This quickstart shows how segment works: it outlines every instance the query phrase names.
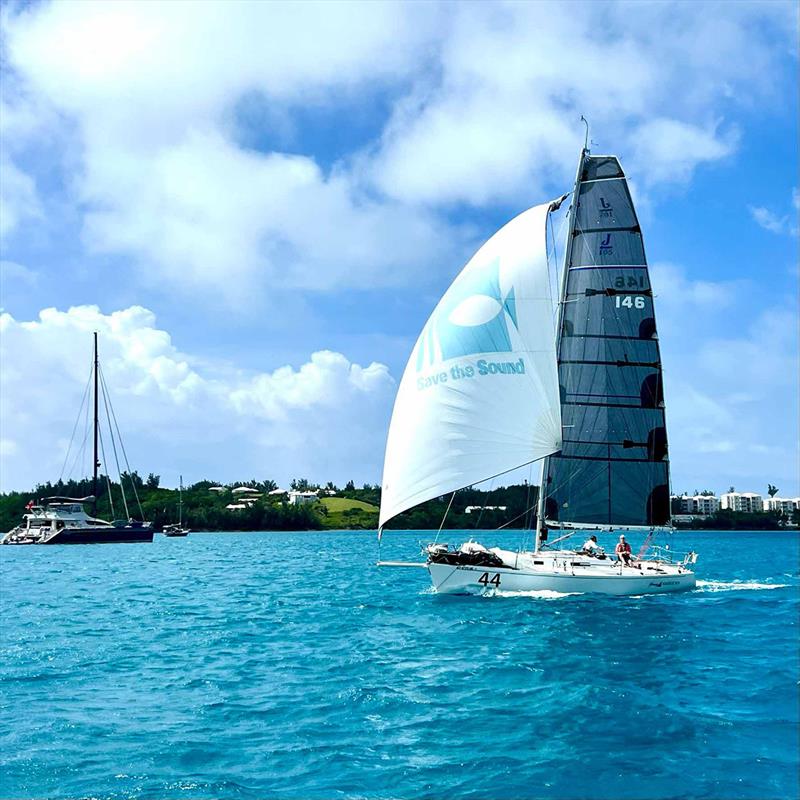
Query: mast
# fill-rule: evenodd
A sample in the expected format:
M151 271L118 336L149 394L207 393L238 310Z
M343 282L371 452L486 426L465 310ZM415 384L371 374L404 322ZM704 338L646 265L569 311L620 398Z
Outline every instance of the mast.
M562 324L566 294L568 267L571 259L574 228L579 194L578 189L585 157L588 152L588 124L582 115L581 119L587 124L587 143L581 151L578 164L569 211L567 237L559 296L556 332L556 357L559 359L562 334ZM534 550L538 553L542 541L547 539L547 530L545 522L545 484L548 472L549 456L542 460L542 466L539 490L537 501L537 519Z
M94 398L93 421L93 488L92 493L94 497L94 509L93 513L96 517L97 509L97 497L98 475L99 458L98 451L99 427L99 400L98 389L99 385L98 372L98 336L96 330L93 335L94 343L94 362L93 366L94 378Z
M182 508L183 504L182 497L182 492L183 488L182 483L182 474L179 477L179 526L182 526Z
M568 528L660 527L669 522L669 463L661 362L652 291L641 230L625 174L616 155L591 155L584 147L581 172L573 200L559 318L557 353L564 433L561 450L547 458L547 473L543 481L545 516Z

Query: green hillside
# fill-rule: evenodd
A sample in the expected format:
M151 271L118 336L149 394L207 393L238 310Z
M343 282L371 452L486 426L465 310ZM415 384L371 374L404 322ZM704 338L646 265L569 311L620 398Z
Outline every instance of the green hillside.
M359 500L341 497L326 497L321 499L321 503L331 512L340 513L350 509L356 509L373 513L378 513L378 507L372 504Z
M324 510L323 523L326 528L363 528L370 529L377 526L378 507L370 503L355 499L340 497L325 497L320 500L320 504Z

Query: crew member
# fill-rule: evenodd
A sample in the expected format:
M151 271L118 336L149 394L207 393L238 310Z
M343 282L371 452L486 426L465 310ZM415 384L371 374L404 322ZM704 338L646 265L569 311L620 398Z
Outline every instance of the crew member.
M625 539L625 535L620 535L619 540L615 548L615 552L619 559L627 565L631 565L632 561L632 556L630 544Z
M601 555L604 551L598 544L596 535L591 535L589 539L583 544L582 550L585 554L598 556Z

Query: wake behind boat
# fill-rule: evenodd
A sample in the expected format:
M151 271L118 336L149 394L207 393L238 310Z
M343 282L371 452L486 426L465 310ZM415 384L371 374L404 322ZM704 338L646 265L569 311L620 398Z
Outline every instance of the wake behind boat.
M153 542L153 523L135 520L131 515L123 484L123 474L119 466L117 449L112 422L116 425L116 420L99 366L97 333L95 331L91 379L93 383L93 425L91 431L93 439L93 464L92 495L80 498L54 496L45 498L37 503L29 501L22 523L7 533L0 542L6 545L120 543ZM112 450L119 472L122 509L126 519L109 522L97 517L96 512L99 484L100 450L104 449L99 420L101 385ZM131 477L131 471L120 438L120 448L140 516L143 514L135 484ZM115 512L110 480L107 473L105 477L112 516ZM91 517L85 512L84 504L91 504L94 509ZM77 415L80 421L84 407L83 403ZM84 402L88 399L89 386L87 382ZM85 442L90 432L87 425ZM68 448L65 467L70 454Z
M542 476L536 510L535 544L533 551L504 551L469 542L453 550L436 542L423 550L434 588L439 592L478 592L500 588L518 591L596 592L629 596L694 589L694 552L675 562L672 551L650 547L657 532L671 529L668 452L661 363L650 282L641 231L623 170L616 156L593 156L582 148L570 207L559 302L554 314L548 261L547 228L549 217L569 195L531 209L516 217L480 248L443 296L419 337L400 383L388 436L384 470L379 541L385 524L404 510L541 460ZM585 530L645 530L646 542L635 557L628 548L613 557L562 548L566 539ZM418 447L419 442L438 443L438 447Z

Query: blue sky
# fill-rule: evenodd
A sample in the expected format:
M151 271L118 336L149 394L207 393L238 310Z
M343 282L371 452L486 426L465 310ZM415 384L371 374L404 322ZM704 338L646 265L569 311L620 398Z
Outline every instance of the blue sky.
M583 135L580 114L590 117L596 152L618 153L634 187L653 274L665 369L674 489L765 490L768 480L789 496L797 493L797 11L794 3L353 4L45 2L2 5L1 212L2 286L0 485L6 490L58 475L85 379L92 329L100 330L105 366L132 461L142 470L160 472L167 484L209 477L224 481L244 476L378 482L393 394L412 344L438 298L474 248L509 217L569 189Z

